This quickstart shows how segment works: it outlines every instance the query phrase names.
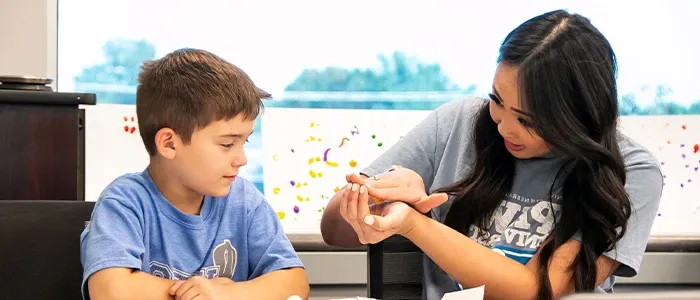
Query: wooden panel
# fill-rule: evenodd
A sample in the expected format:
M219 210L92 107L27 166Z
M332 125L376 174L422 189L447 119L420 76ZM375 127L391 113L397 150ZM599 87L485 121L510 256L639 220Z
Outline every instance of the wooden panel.
M42 105L0 104L0 200L74 200L79 199L78 188L79 130L78 132L79 112L77 105Z

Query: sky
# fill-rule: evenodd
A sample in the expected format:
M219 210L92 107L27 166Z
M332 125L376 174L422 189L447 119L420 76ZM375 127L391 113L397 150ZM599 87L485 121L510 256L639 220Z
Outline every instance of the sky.
M58 89L65 92L72 89L73 79L84 67L103 62L102 47L106 41L117 38L145 39L156 45L158 57L178 48L189 47L206 49L223 57L245 70L259 86L277 95L305 69L333 66L351 68L372 68L378 66L377 54L399 50L422 61L439 63L452 80L464 88L473 83L484 89L490 89L499 45L508 32L527 19L548 11L561 8L589 17L610 41L618 57L620 93L637 92L644 85L652 86L662 83L672 87L674 100L684 103L700 100L700 86L697 75L700 65L697 55L700 51L700 1L686 0L662 1L568 1L558 0L536 1L434 1L362 0L346 1L300 0L293 1L271 0L148 0L60 0L59 4ZM644 105L653 100L654 88L637 95L637 101Z

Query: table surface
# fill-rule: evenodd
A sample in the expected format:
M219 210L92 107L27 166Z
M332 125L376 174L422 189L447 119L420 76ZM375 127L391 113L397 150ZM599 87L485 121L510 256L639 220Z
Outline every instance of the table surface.
M646 252L700 252L700 236L651 236L647 245ZM367 247L347 248L342 248L327 245L323 240L321 234L289 234L288 236L296 251L365 251Z

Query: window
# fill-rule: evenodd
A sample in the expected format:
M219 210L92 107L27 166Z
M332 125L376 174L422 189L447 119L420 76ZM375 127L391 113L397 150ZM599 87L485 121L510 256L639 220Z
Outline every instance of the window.
M635 3L632 9L627 2L553 1L532 2L512 1L487 2L443 1L410 3L403 1L350 1L346 2L311 0L283 1L183 1L100 1L59 1L58 91L97 92L99 105L88 108L87 199L95 199L108 183L121 173L142 171L147 161L132 118L137 74L141 63L182 47L202 48L218 54L245 70L259 86L271 92L276 99L267 103L268 110L283 108L424 111L456 98L484 94L490 90L498 47L507 33L528 18L553 9L564 8L587 16L611 41L619 60L620 113L625 116L635 115L654 116L700 114L700 89L695 72L700 69L698 36L700 3L696 1L651 1ZM263 181L265 147L261 134L273 136L275 132L262 132L259 119L255 134L248 145L249 162L243 173L271 198L274 184ZM299 206L272 199L282 214L294 215ZM657 145L668 139L662 131L649 131L648 144ZM667 185L691 187L693 172ZM319 216L330 193L317 200ZM686 166L680 162L665 170L672 173ZM700 155L692 162L688 161L690 171L700 164ZM694 143L688 138L685 149L692 149Z

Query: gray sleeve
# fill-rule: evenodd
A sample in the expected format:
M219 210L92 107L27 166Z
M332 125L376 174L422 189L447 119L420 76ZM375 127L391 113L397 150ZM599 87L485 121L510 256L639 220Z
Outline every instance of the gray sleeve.
M435 155L438 135L437 130L438 115L440 107L430 113L426 118L401 138L395 144L373 161L370 165L365 167L360 173L368 176L372 176L384 172L393 165L398 165L415 171L421 176L425 184L426 188L431 186L434 178L435 169Z
M620 267L613 274L624 277L633 277L638 273L651 231L653 223L658 211L662 191L663 179L658 165L651 155L646 153L640 161L627 165L627 178L625 187L630 199L632 207L631 216L627 223L627 229L625 234L617 244L614 250L603 254L621 263Z

